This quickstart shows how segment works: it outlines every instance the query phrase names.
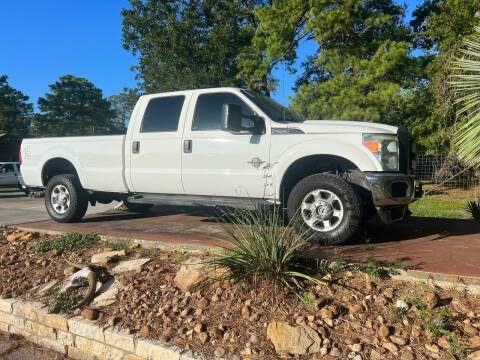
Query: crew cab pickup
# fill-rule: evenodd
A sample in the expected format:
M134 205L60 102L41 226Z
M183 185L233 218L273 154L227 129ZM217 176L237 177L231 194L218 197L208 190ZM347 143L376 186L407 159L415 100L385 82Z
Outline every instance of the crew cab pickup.
M306 120L273 100L244 89L232 88L215 88L146 95L140 97L132 113L126 135L25 139L21 147L21 169L26 185L31 188L44 188L46 208L53 220L60 222L74 222L83 217L89 204L123 201L133 211L145 211L153 205L169 204L184 205L206 205L247 208L269 205L280 206L300 228L310 231L312 239L325 244L338 244L346 241L358 233L365 221L377 213L386 224L408 216L408 206L420 192L412 174L413 161L412 142L407 132L392 126L362 122Z

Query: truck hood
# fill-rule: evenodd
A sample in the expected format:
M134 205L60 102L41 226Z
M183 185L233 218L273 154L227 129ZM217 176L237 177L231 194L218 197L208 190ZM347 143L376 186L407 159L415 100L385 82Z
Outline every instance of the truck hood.
M307 134L332 133L380 133L397 134L398 128L393 126L382 124L365 122L353 121L323 120L308 120L302 123L288 123L287 125L288 129L297 129L302 131Z

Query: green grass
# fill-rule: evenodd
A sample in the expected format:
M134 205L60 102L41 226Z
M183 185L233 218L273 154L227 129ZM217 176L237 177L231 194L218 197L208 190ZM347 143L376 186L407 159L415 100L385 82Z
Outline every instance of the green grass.
M468 218L468 214L465 212L466 200L444 199L439 198L425 197L427 198L422 198L411 204L410 207L413 216L423 217L446 218L463 219Z
M62 252L75 251L83 249L94 245L99 242L100 238L97 234L93 234L71 233L67 233L55 237L50 239L44 240L36 244L32 248L34 252L47 252L52 250L56 250Z

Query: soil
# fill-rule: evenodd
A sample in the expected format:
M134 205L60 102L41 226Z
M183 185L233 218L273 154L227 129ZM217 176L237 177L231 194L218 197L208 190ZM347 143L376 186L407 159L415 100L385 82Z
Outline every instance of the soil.
M456 359L464 358L471 352L480 350L480 296L449 289L445 290L421 284L387 279L378 279L361 272L343 270L329 275L323 280L330 285L311 285L296 293L280 288L273 289L271 284L265 282L247 286L224 281L208 282L194 291L185 293L175 286L174 278L181 265L191 254L138 248L126 246L127 254L119 260L150 257L151 261L139 272L114 275L123 286L115 303L101 308L98 323L117 326L126 331L208 355L217 355L230 359L275 359L279 358L324 359ZM50 236L34 234L27 240L8 241L7 237L14 230L6 228L0 235L0 296L4 298L17 297L52 304L51 292L38 293L44 285L56 279L61 283L69 277L63 271L69 266L65 260L88 265L92 254L109 250L108 245L98 244L82 250L62 253L55 250L44 253L34 252L32 248L36 243L46 240ZM321 335L324 358L319 354L307 355L278 354L266 333L266 328L273 321L284 321L294 326L307 325ZM72 316L80 314L82 309L69 312ZM110 269L118 263L112 262L105 266ZM206 255L197 255L201 261Z

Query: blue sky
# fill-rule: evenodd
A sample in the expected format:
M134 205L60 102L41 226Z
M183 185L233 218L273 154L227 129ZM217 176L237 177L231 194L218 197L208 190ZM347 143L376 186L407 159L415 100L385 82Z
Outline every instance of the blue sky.
M136 59L121 46L121 21L120 10L128 5L128 0L47 0L43 1L33 0L14 1L0 1L0 11L2 15L0 23L1 44L0 51L0 74L8 75L10 84L25 93L34 103L49 90L48 85L54 82L62 75L69 74L87 78L104 91L106 97L119 92L126 86L131 87L135 85L134 73L129 68L136 64ZM296 78L280 68L273 73L279 81L279 88L272 96L279 101L286 104L292 92L291 88ZM301 63L312 48L308 44L300 49L297 65ZM401 2L407 4L409 13L423 0L407 0Z

